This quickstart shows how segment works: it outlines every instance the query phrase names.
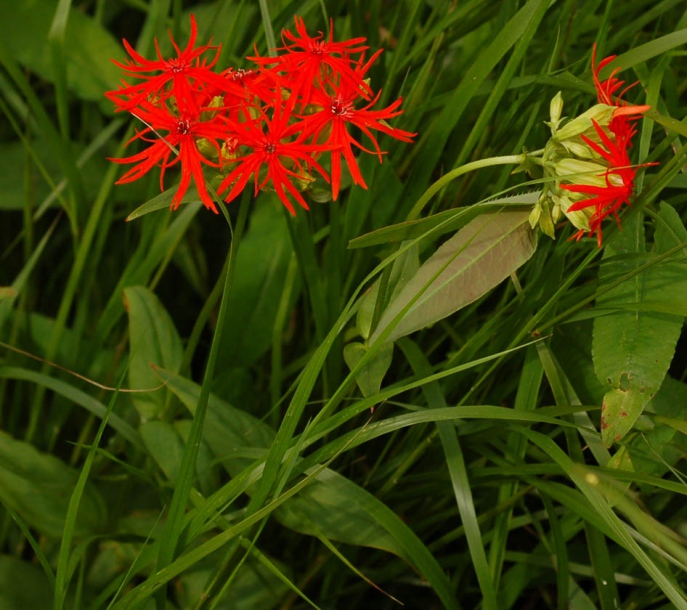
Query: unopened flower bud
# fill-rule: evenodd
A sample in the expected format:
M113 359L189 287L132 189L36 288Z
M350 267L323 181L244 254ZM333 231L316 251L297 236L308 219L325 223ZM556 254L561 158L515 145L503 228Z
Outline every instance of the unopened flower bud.
M549 126L552 130L552 134L555 135L558 129L559 123L560 125L563 106L563 100L562 93L559 91L552 99L550 103L550 121Z
M580 141L569 139L570 140L565 140L560 143L569 153L583 159L593 159L599 157L587 144L582 141Z
M594 134L595 130L592 122L592 118L598 124L603 127L608 126L616 108L605 104L596 104L585 112L569 122L563 127L556 132L556 139L561 141L577 137L583 134L589 136Z
M570 158L565 158L556 162L555 171L559 177L578 184L584 184L602 187L606 185L605 177L606 167L598 163Z
M587 208L577 211L569 211L569 209L575 202L570 195L566 194L567 195L553 195L552 198L557 208L568 218L575 228L579 230L590 231L589 220L595 211L591 208Z

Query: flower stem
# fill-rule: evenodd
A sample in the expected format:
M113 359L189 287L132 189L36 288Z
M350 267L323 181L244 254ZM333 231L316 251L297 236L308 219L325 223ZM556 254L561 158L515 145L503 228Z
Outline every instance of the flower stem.
M426 205L433 196L450 182L462 175L485 167L510 164L519 165L523 163L530 157L539 155L543 151L535 151L515 155L501 156L478 160L461 166L451 171L443 176L429 187L416 203L408 215L407 220L409 221L417 219Z
M224 325L227 316L229 297L235 274L236 256L246 224L247 215L250 207L250 192L246 191L242 200L228 256L228 262L218 317L199 398L195 410L193 422L187 440L163 535L158 558L158 569L162 569L171 563L175 556L183 527L183 521L194 478L196 464L210 392L210 386L213 379Z

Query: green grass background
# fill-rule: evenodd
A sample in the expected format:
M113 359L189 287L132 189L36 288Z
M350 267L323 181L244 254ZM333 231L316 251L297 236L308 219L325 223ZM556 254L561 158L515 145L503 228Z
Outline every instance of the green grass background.
M224 1L196 3L165 0L2 1L0 32L0 608L169 609L376 608L592 609L687 608L687 509L684 467L687 401L684 317L687 312L684 165L687 14L683 1L476 0ZM155 176L124 187L113 185L123 169L105 158L121 155L135 125L113 111L103 94L122 78L110 59L124 59L123 36L145 55L154 53L153 38L169 53L168 29L185 45L190 12L199 20L199 42L222 43L220 67L245 67L255 45L263 55L300 14L313 34L333 21L336 39L366 36L372 49L385 48L369 77L386 104L403 95L405 113L392 124L419 134L413 146L383 138L384 164L369 156L359 160L369 190L348 187L337 202L316 203L291 219L273 194L247 195L227 208L231 227L192 198L173 214ZM627 98L654 108L640 125L633 162L659 161L638 179L638 196L623 218L623 231L608 223L601 252L593 239L569 243L570 226L561 226L556 242L541 236L535 254L516 274L476 302L389 347L365 345L352 374L342 355L370 320L378 320L402 267L426 259L461 223L453 213L500 194L521 194L541 187L513 165L490 166L446 180L432 197L420 198L438 179L470 162L542 148L547 139L549 100L561 90L569 118L595 103L589 60L594 42L601 57L616 53L626 82L640 81ZM662 363L659 387L631 432L609 450L599 442L600 404L607 388L594 371L595 320L619 310L634 320L636 335ZM419 215L426 223L367 235ZM125 222L132 212L150 200L159 210ZM644 300L621 301L628 281ZM363 295L379 279L380 306ZM637 355L638 372L652 366ZM672 320L671 340L661 323Z

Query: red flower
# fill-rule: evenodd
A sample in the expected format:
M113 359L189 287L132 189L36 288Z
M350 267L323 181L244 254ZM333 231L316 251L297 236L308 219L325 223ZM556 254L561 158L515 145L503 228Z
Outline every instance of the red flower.
M330 32L328 40L321 31L315 38L308 35L303 18L295 17L297 36L286 30L281 31L284 45L280 50L288 52L276 57L256 57L248 58L265 67L272 65L275 73L281 73L280 78L285 79L293 95L301 96L301 103L304 107L309 103L312 92L317 88L326 88L333 77L355 89L360 89L366 99L372 91L355 70L354 61L351 55L364 52L368 47L361 44L367 40L361 37L338 42L333 42L333 21L330 21Z
M123 43L131 58L126 63L112 62L123 69L125 74L144 80L134 86L124 82L122 87L104 94L117 106L117 111L130 110L145 101L164 100L172 94L179 108L187 108L194 113L198 110L197 95L200 91L209 88L224 92L229 91L238 96L246 95L241 87L211 70L218 58L220 47L207 45L193 49L197 36L197 28L195 18L191 15L191 34L186 47L182 52L170 34L170 39L177 53L177 58L163 59L156 39L155 42L158 60L148 60L142 56L124 39ZM201 56L210 49L215 49L215 56L208 64L204 59L201 63ZM165 90L170 82L172 90Z
M274 81L259 70L229 68L222 73L223 77L230 81L242 90L240 95L230 91L223 95L225 109L229 118L236 121L244 120L240 113L248 108L258 107L262 104L270 106L274 103L275 94Z
M321 106L322 110L314 114L304 117L304 131L311 133L316 141L321 134L327 134L325 143L331 150L331 172L332 194L334 200L338 199L341 173L341 155L345 159L355 184L367 189L352 149L352 145L367 153L376 154L381 162L383 154L372 130L387 134L396 139L410 143L416 134L388 126L384 121L402 114L403 110L397 110L403 99L398 99L386 108L379 110L370 110L379 98L380 92L363 108L355 108L354 104L359 96L359 89L354 89L342 84L337 93L331 96L320 90L313 92L312 103ZM349 133L350 126L354 126L367 136L374 146L373 151L367 149Z
M278 57L255 57L260 68L255 70L229 69L218 74L212 70L218 58L219 47L208 45L196 48L197 28L195 20L191 15L191 34L186 48L180 49L170 35L177 57L164 59L155 40L157 59L148 61L124 41L130 59L117 65L129 76L139 80L134 84L124 83L117 89L106 94L118 111L127 110L147 126L133 137L151 143L148 148L134 155L112 161L134 164L117 183L126 183L141 177L157 165L161 168L160 184L162 188L166 169L178 163L181 167L181 181L171 203L176 208L193 180L206 207L218 212L207 190L203 173L204 165L222 170L222 165L232 164L217 190L230 202L236 198L252 178L255 193L269 184L288 210L294 215L293 200L307 210L307 204L301 193L317 172L329 183L330 177L317 160L325 152L332 153L333 195L338 198L341 174L341 155L345 158L356 183L366 187L353 153L353 146L382 158L382 152L372 132L377 131L408 142L415 134L390 127L384 120L400 115L401 99L382 110L371 110L380 97L374 96L366 80L366 73L381 51L376 52L366 63L364 37L334 43L333 34L308 36L303 18L295 17L297 35L283 31L284 53ZM374 150L368 150L348 132L350 128L358 129L372 141ZM359 97L370 103L361 108L354 108ZM204 53L215 49L214 57L204 60ZM295 108L308 117L294 114Z
M166 169L180 162L181 167L181 180L171 205L174 210L178 207L193 178L200 198L208 209L219 213L207 190L202 166L206 165L219 168L220 164L206 158L198 149L198 139L204 139L217 150L218 158L221 159L221 149L217 142L226 139L230 133L227 123L221 115L215 113L212 117L201 121L198 113L194 114L188 110L182 111L180 116L175 115L164 105L157 106L144 102L140 107L132 110L132 114L148 126L130 140L139 139L153 143L140 153L124 158L109 159L117 163L138 163L121 177L116 184L128 183L142 177L151 169L159 164L161 168L160 185L162 191ZM152 133L156 134L157 138L151 139L145 137ZM175 157L170 161L171 154ZM202 109L208 111L213 109Z
M613 55L604 59L596 66L594 65L596 60L596 44L594 44L592 51L592 71L593 79L597 92L598 102L608 105L618 105L613 100L613 95L618 89L624 85L624 82L614 77L620 70L619 68L614 70L608 79L602 82L599 75L602 69L613 61L617 56ZM627 91L628 87L619 94L617 98L622 98L622 95Z
M289 197L289 193L304 209L309 209L299 190L294 186L292 179L303 181L313 180L306 173L309 168L313 168L329 182L329 178L323 168L314 160L313 155L328 150L327 146L303 143L304 134L296 135L301 127L297 124L289 124L294 103L289 100L286 108L282 108L281 95L277 94L271 120L262 109L256 119L250 118L247 109L244 114L248 119L243 123L234 125L235 133L240 143L253 151L234 160L238 165L222 182L217 190L219 195L230 189L225 201L230 202L240 194L252 176L254 180L254 191L255 195L270 182L279 198L293 216L295 211ZM262 167L266 167L266 175L261 176Z
M592 207L596 208L589 221L589 238L596 233L598 246L601 247L602 239L601 222L610 215L613 215L620 226L618 212L623 204L631 205L629 200L633 192L636 167L632 166L627 152L630 147L631 139L636 132L634 126L627 120L617 125L623 127L622 131L615 133L615 143L597 122L592 120L594 127L603 145L603 147L584 135L582 137L586 144L608 162L608 167L602 176L605 180L605 186L598 186L586 184L559 185L562 189L587 195L593 195L593 197L576 202L568 208L569 213ZM578 240L584 235L586 231L582 230L572 236Z
M616 96L613 95L626 83L615 76L621 70L617 67L606 80L600 81L600 73L602 69L613 61L617 56L613 55L604 59L595 67L596 53L596 45L594 44L592 51L592 73L593 79L597 92L597 96L599 103L618 107L613 116L614 119L621 116L632 117L637 117L650 109L650 106L644 105L628 105L622 98L626 92L637 84L636 82L626 87ZM611 131L614 131L611 124Z

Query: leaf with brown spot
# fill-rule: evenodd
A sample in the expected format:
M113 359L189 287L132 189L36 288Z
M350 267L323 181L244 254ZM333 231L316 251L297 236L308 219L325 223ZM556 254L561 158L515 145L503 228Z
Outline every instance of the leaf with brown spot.
M661 261L639 273L599 297L596 306L615 310L612 314L597 317L594 322L593 347L594 368L599 381L607 387L602 409L602 441L608 447L621 439L630 431L645 407L659 390L672 360L683 323L683 317L677 310L675 314L641 307L644 302L659 303L684 302L687 291L687 255L679 251L676 256ZM639 217L624 226L623 230L612 243L607 245L599 275L599 282L601 286L637 269L660 254L687 240L687 233L676 212L668 205L662 204L656 227L654 252L647 253L644 242L644 227ZM628 308L628 304L636 304L636 308Z

